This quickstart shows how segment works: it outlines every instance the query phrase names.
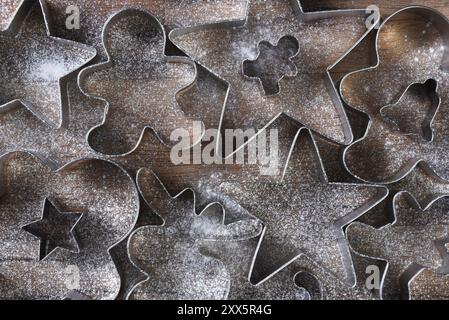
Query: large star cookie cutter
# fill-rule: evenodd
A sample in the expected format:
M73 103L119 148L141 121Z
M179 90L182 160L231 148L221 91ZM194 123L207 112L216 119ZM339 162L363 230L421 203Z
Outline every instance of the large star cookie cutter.
M68 78L96 56L96 50L86 45L63 39L57 38L51 35L48 18L48 13L45 0L23 0L20 5L8 27L5 31L0 32L0 62L2 66L0 73L0 109L9 109L24 106L40 119L52 127L61 127L67 125L69 116L69 107L67 89Z
M177 29L171 31L169 37L172 42L201 65L222 79L227 85L227 98L224 104L219 129L237 128L244 129L254 128L258 130L264 129L280 115L284 113L322 135L340 143L349 144L353 139L352 132L338 92L331 78L330 69L340 61L369 33L373 26L367 30L365 23L365 10L343 10L312 12L304 12L299 1L251 1L247 5L247 14L245 19ZM361 28L354 28L354 24L359 24ZM247 137L253 139L258 134Z
M332 274L343 283L352 287L356 282L354 269L349 249L345 239L343 230L344 226L358 218L385 198L389 192L385 187L370 185L328 182L314 139L308 129L299 129L287 163L285 167L282 181L257 183L241 181L222 183L220 190L249 212L261 220L265 227L254 258L251 273L253 283L259 283L269 278L288 265L299 258L305 256Z
M261 169L266 170L265 166L260 163L246 164L193 164L175 165L170 162L171 150L159 140L158 136L150 129L145 130L138 147L127 155L113 159L134 176L140 167L152 168L170 194L174 198L185 190L193 190L195 194L194 202L195 212L200 213L212 203L218 202L222 204L226 211L226 222L229 223L251 218L246 211L227 199L226 195L222 194L219 189L221 183L226 181L248 179L257 182L261 180L279 180L284 165L288 158L291 147L291 142L294 138L298 129L298 124L289 118L280 117L273 125L279 128L278 134L279 142L276 147L270 145L268 154L269 158L276 148L277 160L274 166L270 163L268 167L270 173L278 172L274 175L259 177ZM114 259L120 267L120 271L124 280L119 298L125 299L135 283L145 279L144 274L129 261L126 245L128 238L113 249ZM136 229L148 225L154 225L160 223L160 219L155 218L154 212L142 197L141 202L141 210ZM158 157L154 158L155 153Z

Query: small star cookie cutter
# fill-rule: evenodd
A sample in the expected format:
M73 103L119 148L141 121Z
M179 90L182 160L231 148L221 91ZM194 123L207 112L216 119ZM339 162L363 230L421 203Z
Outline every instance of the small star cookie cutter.
M83 215L81 212L65 212L55 205L56 202L49 199L45 198L42 211L42 215L40 219L22 226L22 229L32 234L40 239L40 253L39 260L42 261L58 248L61 248L76 253L80 252L79 244L74 231L77 225L80 221ZM61 228L65 225L69 225L65 229Z
M128 236L132 231L137 219L139 210L139 196L132 177L124 170L113 162L99 159L81 159L61 166L50 160L29 152L13 152L0 157L2 172L0 206L5 214L0 225L0 234L2 269L2 280L0 284L0 297L4 299L59 299L70 298L74 290L83 296L93 299L115 299L120 288L120 277L110 253L111 248ZM51 199L58 211L83 213L81 220L78 213L64 221L58 218L64 214L54 211L50 214L42 216L42 204L44 199ZM45 201L44 214L49 204Z

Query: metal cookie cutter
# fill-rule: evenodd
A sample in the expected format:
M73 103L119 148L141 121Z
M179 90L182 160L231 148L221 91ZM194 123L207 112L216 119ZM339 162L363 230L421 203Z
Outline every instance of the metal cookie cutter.
M95 49L82 44L54 37L50 33L47 8L44 0L23 0L8 27L5 31L0 32L0 63L2 67L0 73L0 109L9 109L24 106L40 119L53 127L67 126L69 112L67 90L67 79L84 65L93 59L96 55Z
M368 114L370 118L369 127L364 137L347 148L344 155L345 165L352 174L366 181L373 181L387 183L398 181L409 173L417 163L423 160L441 177L449 178L447 162L448 147L447 138L449 123L446 115L449 104L449 51L449 21L444 15L433 9L419 6L404 8L390 16L380 27L376 40L377 64L372 67L351 73L342 80L341 89L344 100L351 106ZM394 34L396 46L391 46L391 38Z
M368 34L364 21L365 10L340 10L304 13L299 1L262 1L250 0L247 5L247 15L245 19L234 20L195 27L180 28L171 31L169 37L172 42L200 64L227 83L228 95L223 107L220 129L239 128L245 130L249 128L264 129L280 115L284 113L322 135L340 143L348 144L352 142L352 132L341 101L330 75L330 70ZM354 28L355 24L360 25L360 29ZM296 55L298 46L300 53Z
M2 93L7 93L9 89L16 84L20 85L20 89L14 91L18 94L27 94L25 108L12 108L21 105L19 101L8 103L8 107L0 108L2 119L0 127L0 154L21 150L31 150L36 153L43 154L59 164L67 163L77 159L95 157L94 153L86 143L86 134L91 127L101 122L102 114L96 120L93 105L80 93L76 83L76 71L95 56L95 49L73 42L49 36L52 24L48 17L48 12L45 1L37 1L27 0L22 2L12 21L11 26L5 34L0 36L3 46L0 50L0 60L14 67L2 69L4 73L0 80L0 86ZM51 116L40 112L52 112L53 116L58 118L55 122L62 121L65 125L59 128L49 122ZM17 84L19 80L29 72L28 76L22 80L33 89L23 90L23 83ZM26 71L15 75L11 71L22 66ZM70 121L68 121L68 97L70 97ZM62 76L59 72L64 72L70 68L66 75ZM62 105L62 109L57 111L54 107ZM7 50L14 52L13 56L8 55ZM32 102L33 110L28 109ZM41 108L39 112L35 112L36 108ZM75 96L78 103L74 104ZM11 59L15 61L7 63ZM79 96L84 97L83 101Z
M108 61L83 69L79 76L79 82L80 86L88 96L103 99L107 104L104 121L101 125L93 128L89 134L88 140L90 144L101 137L99 145L91 146L96 150L106 154L125 154L134 148L145 127L150 126L158 133L166 144L171 145L171 134L176 129L182 129L187 130L191 139L191 146L201 141L205 126L201 124L198 133L194 133L194 127L193 120L186 115L177 102L176 97L178 93L191 87L196 80L197 72L195 63L185 57L165 56L166 37L164 28L156 18L148 12L138 9L125 9L111 17L105 25L103 32L104 46L108 54Z
M54 204L52 200L45 198L43 206L42 215L40 219L23 226L22 229L39 238L40 238L40 248L39 261L43 260L58 248L68 250L74 253L80 253L80 248L74 230L84 214L80 212L74 212L68 213L61 210Z
M147 279L136 285L130 294L128 299L192 299L196 300L207 299L225 299L228 293L229 277L227 270L219 260L202 255L198 248L197 239L233 240L250 236L261 232L261 225L255 219L224 225L224 211L221 205L215 204L210 205L198 216L194 211L194 205L191 200L192 192L188 190L172 198L153 172L147 169L143 169L138 173L137 180L138 186L148 205L159 214L163 221L163 225L155 226L147 225L136 230L130 237L128 244L128 251L132 262L148 275ZM187 200L182 198L188 194Z
M385 260L387 264L386 272L381 281L381 297L385 299L409 299L409 285L418 274L427 268L436 270L441 266L444 255L448 255L445 246L448 242L448 225L449 221L446 213L448 208L447 199L438 200L426 208L422 208L413 196L406 192L400 192L393 199L393 208L394 222L379 229L357 222L349 225L346 231L349 243L356 252L365 256L374 257Z
M5 299L61 299L73 297L74 290L83 296L93 299L114 299L120 287L120 276L108 251L131 232L136 222L139 210L139 198L134 182L128 174L114 163L97 159L82 159L68 164L62 167L47 159L25 152L8 153L0 159L2 170L0 209L4 214L0 224L0 251L2 280L0 284L0 298ZM84 213L79 221L79 214L66 214L65 212ZM52 206L44 199L51 199Z
M252 282L257 284L267 279L297 259L304 256L310 259L349 286L354 286L356 281L348 245L344 237L343 227L359 217L387 196L388 191L385 187L358 184L328 183L313 137L308 129L302 129L297 132L297 136L291 150L288 163L284 170L283 180L279 182L224 182L220 189L239 205L261 220L265 227L254 258L251 273Z
M7 0L2 2L2 6L0 9L0 31L1 31L5 30L8 26L11 20L14 13L17 9L19 5L22 0Z

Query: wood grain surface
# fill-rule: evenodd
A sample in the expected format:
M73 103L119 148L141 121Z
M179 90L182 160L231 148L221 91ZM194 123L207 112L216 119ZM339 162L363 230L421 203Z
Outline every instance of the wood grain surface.
M79 31L66 31L62 24L64 20L58 21L58 17L63 17L65 5L76 4L78 0L46 0L49 4L49 8L56 23L54 33L58 36L92 45L99 46L99 35L101 31L101 26L105 23L111 12L116 11L126 5L143 7L153 13L169 28L193 22L200 23L214 22L207 13L201 14L201 10L187 9L184 1L176 0L80 0L85 8L90 7L89 15L84 22L93 23L95 28L86 28ZM394 1L388 0L303 0L301 2L305 11L310 11L363 8L373 5L378 6L383 18L402 8L413 5L424 5L437 9L449 17L449 0L398 0ZM152 157L154 163L159 163L158 173L173 183L173 188L179 185L179 181L183 181L192 177L209 176L214 168L206 169L202 166L181 166L175 167L169 163L169 154L166 148L143 150ZM369 66L373 64L374 32L356 48L340 63L332 71L332 75L336 83L349 72ZM220 3L234 1L234 7L219 18L224 19L231 17L239 18L238 14L244 14L246 0L216 0L209 3L220 5ZM0 17L10 16L22 0L0 0ZM0 18L0 30L4 28L8 21ZM448 298L449 294L440 293L440 298ZM227 170L239 170L239 167L232 167ZM414 22L410 21L409 26L413 27ZM180 3L179 7L173 3ZM342 32L341 37L346 36ZM394 50L394 42L391 46Z

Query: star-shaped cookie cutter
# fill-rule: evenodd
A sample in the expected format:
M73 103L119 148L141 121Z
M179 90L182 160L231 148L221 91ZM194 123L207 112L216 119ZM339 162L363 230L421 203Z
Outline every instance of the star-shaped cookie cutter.
M248 128L265 129L280 115L285 113L320 134L340 143L349 144L353 139L351 128L338 92L331 78L330 70L348 54L373 29L374 25L367 28L363 22L363 33L359 34L347 28L343 43L326 39L322 33L331 26L339 23L339 32L345 23L350 24L345 19L363 17L367 14L364 9L304 12L299 1L258 1L248 0L247 5L247 14L245 18L212 24L176 29L172 30L169 35L170 40L198 63L223 80L227 87L227 97L222 110L219 131L228 127L244 129ZM245 62L256 59L261 44L269 42L273 46L286 36L299 42L299 54L295 59L297 69L293 77L289 77L289 72L275 75L281 92L266 96L260 86L260 79L252 79L245 75ZM324 50L326 41L334 43L332 48L337 47L344 52L342 56L336 56L334 51ZM297 89L307 85L309 89L305 91ZM327 25L326 29L320 28L320 23ZM322 120L324 114L328 114L327 120ZM326 57L333 62L323 62ZM336 24L331 21L332 17L337 20ZM219 146L221 139L216 139ZM302 40L301 34L307 38ZM248 138L255 138L257 134ZM288 101L277 101L281 99Z
M40 238L40 255L39 260L43 260L53 252L57 248L62 248L78 254L80 250L79 245L74 232L76 226L82 218L83 213L75 212L64 212L58 209L52 201L45 197L41 218L22 227L26 231Z
M15 13L13 18L6 30L0 33L0 61L3 66L0 81L2 92L0 96L0 109L9 109L24 106L49 126L57 128L67 126L69 119L69 105L67 89L68 79L96 56L96 50L86 45L59 38L53 37L51 31L48 11L45 0L23 0ZM33 21L38 17L33 13L38 10L43 22ZM53 110L55 105L59 106L59 110Z
M382 186L345 183L332 183L328 181L312 133L307 129L299 129L287 163L285 167L282 182L224 182L220 189L239 205L264 222L264 230L254 257L251 273L253 283L262 283L303 255L334 275L349 287L356 284L355 274L348 246L344 236L344 227L381 202L388 194L388 190Z

